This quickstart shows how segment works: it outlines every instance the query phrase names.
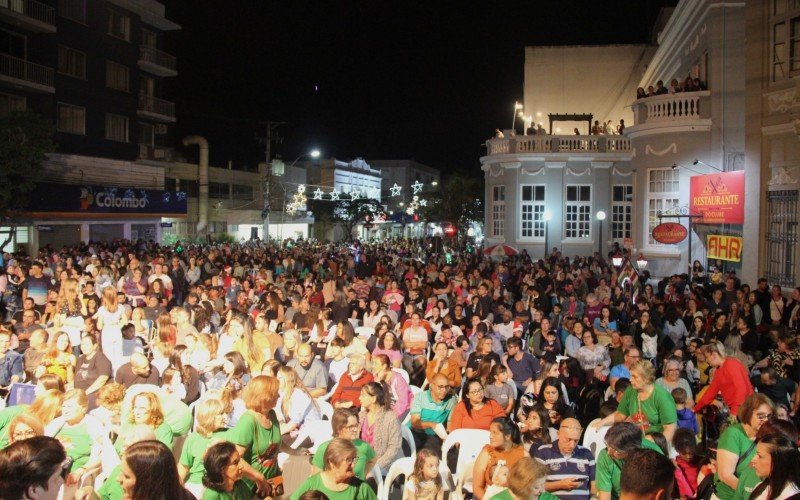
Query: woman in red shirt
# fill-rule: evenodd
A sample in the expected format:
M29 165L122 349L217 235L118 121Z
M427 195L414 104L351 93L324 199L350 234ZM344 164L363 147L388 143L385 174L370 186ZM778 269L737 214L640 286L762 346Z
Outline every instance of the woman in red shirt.
M716 398L717 394L721 394L725 404L729 407L731 414L736 415L740 406L749 395L754 393L749 377L747 368L737 359L733 357L726 357L720 344L714 343L702 346L701 350L705 354L708 364L715 369L710 383L702 393L693 409L696 414Z
M457 403L452 412L448 425L448 433L463 428L489 430L490 425L493 420L498 417L504 417L506 414L502 407L495 401L486 397L485 396L483 385L479 379L473 378L468 381L463 388L461 401Z

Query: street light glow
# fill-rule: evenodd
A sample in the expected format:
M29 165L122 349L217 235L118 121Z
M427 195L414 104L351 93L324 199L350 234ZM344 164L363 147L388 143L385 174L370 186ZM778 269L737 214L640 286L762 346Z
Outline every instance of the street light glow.
M552 218L552 212L548 210L545 210L543 216L543 220L547 222L549 222Z
M438 185L438 181L435 180L431 182L432 187L433 186L437 186Z
M310 156L313 158L318 158L320 155L321 154L319 150L315 149L310 152Z
M597 220L602 221L606 219L606 214L605 212L601 210L602 211L598 211L596 215L597 219Z

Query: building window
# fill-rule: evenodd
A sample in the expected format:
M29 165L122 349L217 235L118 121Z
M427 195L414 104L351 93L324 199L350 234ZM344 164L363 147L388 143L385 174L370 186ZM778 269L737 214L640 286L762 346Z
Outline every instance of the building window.
M545 238L545 223L544 219L545 205L545 186L541 185L523 185L521 193L520 213L521 215L521 238Z
M25 244L29 243L29 228L26 226L17 226L13 236L5 247L0 248L0 252L17 252L19 245ZM5 242L9 237L12 232L12 227L4 226L0 228L0 242Z
M64 46L58 46L58 71L63 74L81 79L86 79L86 54L80 51Z
M141 29L142 37L142 41L141 45L146 48L157 49L157 37L155 33L147 29Z
M613 240L621 240L632 237L632 215L633 185L613 185L612 202L612 224L611 228Z
M85 108L68 104L58 103L57 131L61 132L74 134L85 135L85 119L86 113Z
M493 192L492 199L492 236L497 237L504 237L505 205L505 186L493 186L492 191Z
M798 190L784 190L780 191L767 191L767 221L768 225L766 237L767 242L766 255L766 277L769 283L792 287L796 286L795 277L797 273L796 244L798 237Z
M26 98L9 94L0 94L0 116L7 116L14 111L26 111Z
M229 199L230 196L229 185L230 184L224 183L209 182L209 197L213 198L224 199Z
M107 87L118 90L128 92L130 87L129 86L130 79L129 76L129 69L125 66L112 61L106 61L106 83Z
M565 238L590 238L592 217L591 212L591 185L568 185L566 189L566 198L564 228L564 234Z
M142 144L150 146L154 146L155 128L153 124L141 122L139 124L139 144Z
M108 113L106 113L105 126L105 139L120 142L129 142L129 119L125 116Z
M27 59L27 39L25 35L3 29L0 29L0 52L21 59ZM8 71L7 69L3 71Z
M652 238L652 229L661 222L658 217L659 212L664 212L672 210L678 206L680 202L679 198L679 173L677 169L669 168L664 169L650 169L648 172L648 226L647 231L649 245L661 245Z
M253 199L253 185L244 185L232 184L232 198L238 200L244 200L248 201Z
M112 36L126 41L130 41L130 17L112 9L109 9L109 21L108 34Z
M86 0L59 0L58 9L59 15L64 18L86 25Z

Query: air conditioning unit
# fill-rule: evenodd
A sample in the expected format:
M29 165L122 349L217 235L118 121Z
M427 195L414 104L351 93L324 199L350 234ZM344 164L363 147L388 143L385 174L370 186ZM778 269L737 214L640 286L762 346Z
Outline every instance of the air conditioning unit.
M168 126L165 124L156 124L155 127L155 134L160 135L164 135L168 133Z

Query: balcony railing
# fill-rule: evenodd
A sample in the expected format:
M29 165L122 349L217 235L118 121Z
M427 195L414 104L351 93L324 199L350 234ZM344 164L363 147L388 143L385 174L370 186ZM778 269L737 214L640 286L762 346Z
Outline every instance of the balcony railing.
M177 68L176 57L154 48L142 46L140 50L139 64L149 71L157 74L161 76L173 76L177 74Z
M54 92L54 69L28 61L23 59L0 53L0 78L4 77L17 81L22 84L27 83L32 84L31 87L48 92Z
M139 112L151 115L157 115L156 118L164 119L167 121L175 121L175 103L151 96L145 95L140 95L138 109Z
M172 161L174 152L173 148L159 146L155 146L147 144L139 144L139 158L141 159L161 161Z
M55 9L41 2L34 0L0 0L0 13L14 18L14 21L19 24L24 24L26 28L47 32L55 32L56 28L55 24L56 14Z
M711 115L710 103L711 91L699 91L674 94L667 94L644 98L636 101L632 105L635 118L635 126L673 122L684 122L710 119Z
M622 136L588 135L536 135L532 136L517 136L506 138L498 138L487 140L487 155L538 153L587 152L603 153L608 152L631 152L630 140Z

